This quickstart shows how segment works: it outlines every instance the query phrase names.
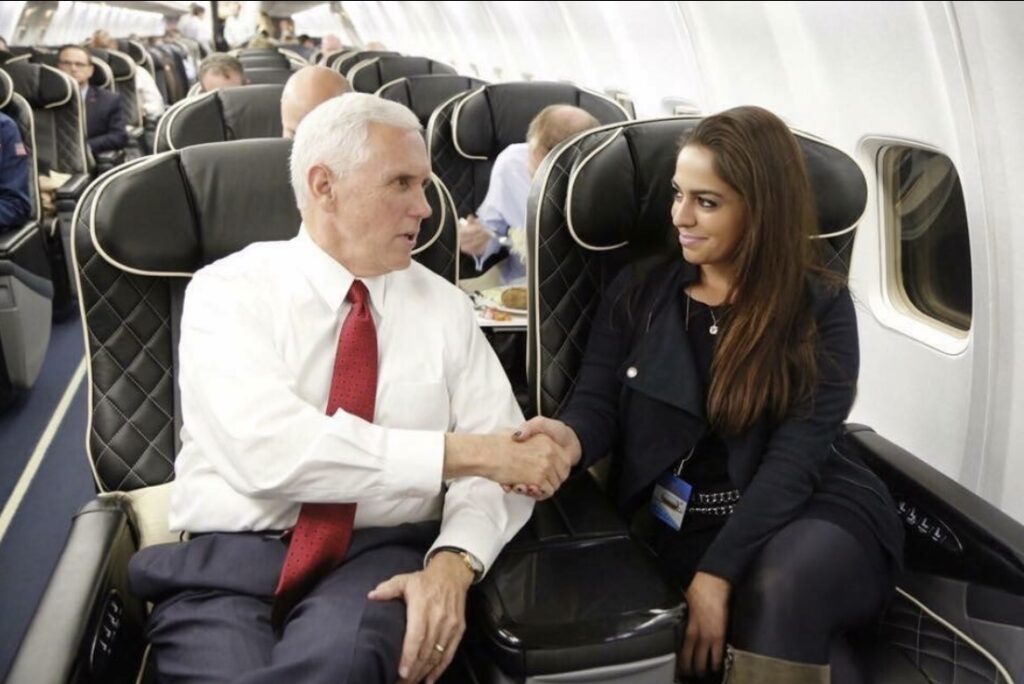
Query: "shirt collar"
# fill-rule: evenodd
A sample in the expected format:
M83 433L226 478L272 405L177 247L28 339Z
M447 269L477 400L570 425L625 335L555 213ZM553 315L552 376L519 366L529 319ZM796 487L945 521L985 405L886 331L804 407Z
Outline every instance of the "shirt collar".
M333 310L337 311L341 306L355 278L350 271L319 247L314 241L303 223L294 241L297 249L299 267L326 304ZM367 288L369 293L372 307L379 316L383 316L388 274L367 278L360 278Z

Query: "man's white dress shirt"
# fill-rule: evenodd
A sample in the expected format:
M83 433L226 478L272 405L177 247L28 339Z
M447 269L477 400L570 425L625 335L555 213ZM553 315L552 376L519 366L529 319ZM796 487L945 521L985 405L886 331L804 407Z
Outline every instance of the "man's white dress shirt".
M378 340L379 364L375 417L372 424L340 410L330 417L325 412L340 329L351 305L344 300L354 276L316 245L303 227L291 241L256 243L197 272L187 288L181 322L179 370L183 424L170 512L171 529L192 532L282 530L294 527L302 502L357 502L356 529L442 518L441 533L432 548L455 545L470 552L487 567L532 513L532 499L516 494L505 494L497 483L476 476L441 482L445 431L488 433L515 429L523 419L503 369L477 325L470 301L460 290L416 262L407 269L363 280L369 291Z

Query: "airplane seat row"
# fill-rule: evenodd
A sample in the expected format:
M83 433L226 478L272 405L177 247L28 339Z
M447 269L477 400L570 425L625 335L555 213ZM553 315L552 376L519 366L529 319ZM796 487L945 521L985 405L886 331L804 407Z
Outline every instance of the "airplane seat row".
M51 333L53 301L52 273L46 238L40 226L40 208L35 159L34 127L31 107L23 97L15 92L12 80L6 72L0 71L0 111L13 119L18 126L23 143L30 154L28 166L31 211L27 223L0 232L0 411L18 395L33 386L40 373Z
M471 92L454 96L435 110L428 125L428 145L434 172L440 176L452 193L459 215L464 216L474 212L486 195L494 159L508 145L524 142L530 121L546 106L557 104L575 105L589 112L603 124L621 122L629 118L625 110L614 100L570 84L551 82L511 82L483 86Z
M67 315L74 307L75 295L69 245L72 215L78 200L90 179L91 161L86 144L85 118L79 90L73 80L62 72L46 65L31 63L25 60L16 60L0 65L11 78L16 92L26 100L32 109L35 132L35 154L39 168L70 176L54 193L56 220L44 220L50 257L54 291L54 312Z
M437 74L400 77L385 83L374 93L380 97L397 102L405 106L415 113L426 130L433 111L450 98L485 85L486 81L466 76L447 74Z
M280 138L282 134L280 107L283 85L265 84L215 90L186 99L167 110L158 124L154 151L158 153L203 143L254 138Z
M256 240L290 237L297 221L287 176L287 140L247 140L189 147L131 162L89 187L77 217L74 246L90 362L89 453L103 493L77 515L67 545L7 681L134 681L143 649L140 632L146 609L126 591L123 568L138 545L166 539L166 484L172 477L180 425L174 370L175 337L184 288L193 270ZM615 272L626 262L670 249L670 179L677 139L696 120L683 118L635 122L598 96L560 84L489 85L445 105L448 142L469 163L483 162L502 141L522 141L530 117L551 101L583 104L612 123L564 142L548 156L534 180L528 215L528 244L535 271L529 282L530 383L541 415L552 415L568 396L596 302ZM590 478L580 478L543 503L472 596L466 647L459 662L481 682L565 681L669 682L685 616L680 593L662 580L649 554L631 540L621 518ZM926 504L943 515L950 533L920 555L926 562L912 567L918 578L902 597L877 631L866 636L866 664L887 669L880 683L1000 681L999 664L1024 654L1015 618L998 607L1024 601L1024 537L964 491L952 491L926 468L911 472L886 442L857 432L857 447L872 466L889 474L897 500L916 511ZM864 180L854 161L820 141L802 135L824 234L850 238L864 204ZM438 183L437 205L431 220L455 221L453 201ZM979 572L966 562L965 548L981 554L986 567ZM952 574L961 602L942 603ZM998 587L989 586L990 566L1000 570ZM443 234L423 226L421 241ZM210 94L219 97L252 89L240 88Z
M399 53L387 50L365 50L353 49L353 50L332 54L325 60L325 65L343 75L347 75L348 71L359 62L375 57L390 56L399 56Z
M456 69L448 65L425 57L397 56L376 56L358 62L347 71L346 76L354 91L365 93L374 93L384 85L401 77L431 75L457 75Z
M250 84L284 84L288 79L293 71L306 65L306 61L297 55L293 58L275 48L247 48L236 51L236 55L243 67L247 78Z

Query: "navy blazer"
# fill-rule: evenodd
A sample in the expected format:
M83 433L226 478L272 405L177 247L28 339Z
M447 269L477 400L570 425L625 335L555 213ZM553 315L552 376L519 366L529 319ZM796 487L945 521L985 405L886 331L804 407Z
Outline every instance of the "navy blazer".
M653 485L660 475L696 444L707 429L704 392L683 322L684 288L698 279L698 268L678 258L643 275L630 265L610 286L596 316L573 394L560 418L576 431L583 449L582 469L608 454L613 455L609 488L619 509L628 516L648 502ZM812 402L793 408L777 425L766 414L741 434L726 438L729 480L742 492L741 500L697 568L736 583L763 545L782 527L796 518L813 498L845 507L872 529L897 568L902 554L903 530L887 488L863 463L835 448L854 398L859 362L856 316L849 290L828 291L809 279L809 301L819 329L819 381Z
M87 122L87 140L90 148L94 154L114 150L120 150L127 146L128 140L127 128L128 122L122 99L119 94L94 86L89 86L84 103Z

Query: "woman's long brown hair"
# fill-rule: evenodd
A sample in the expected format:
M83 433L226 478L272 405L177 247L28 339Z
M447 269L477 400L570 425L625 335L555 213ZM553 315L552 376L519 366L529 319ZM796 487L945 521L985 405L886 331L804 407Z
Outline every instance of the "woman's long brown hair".
M818 378L816 324L809 307L808 273L819 273L828 284L836 286L840 279L825 273L816 247L808 237L819 233L803 154L791 131L778 117L764 109L749 106L731 109L702 120L684 140L683 146L700 146L712 152L716 174L740 195L745 204L747 225L734 254L736 278L731 291L727 321L714 353L707 402L708 418L715 429L726 435L739 434L764 414L780 421L792 407L810 399Z

